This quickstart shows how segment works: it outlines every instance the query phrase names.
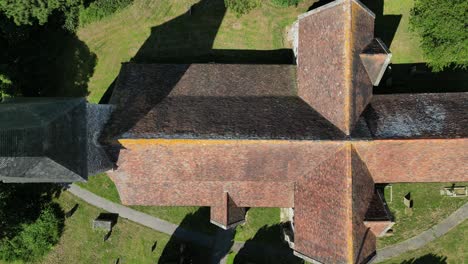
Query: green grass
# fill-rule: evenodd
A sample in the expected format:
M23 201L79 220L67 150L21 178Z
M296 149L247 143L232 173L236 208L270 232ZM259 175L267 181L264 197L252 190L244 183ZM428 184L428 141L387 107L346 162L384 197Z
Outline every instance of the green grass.
M120 203L120 198L117 190L113 181L104 173L89 177L87 183L79 182L75 184L80 187L84 188L104 198L116 203Z
M283 8L274 6L267 1L261 7L239 18L229 10L225 14L222 1L209 1L203 0L201 5L195 8L192 15L183 15L191 5L200 2L195 0L180 0L176 1L162 0L136 0L133 5L117 13L98 22L89 24L79 29L77 35L97 56L97 64L93 75L88 84L89 95L87 99L91 102L98 102L117 76L120 69L120 63L132 60L142 62L156 62L160 61L173 62L184 61L188 58L199 58L208 55L214 59L233 55L228 53L216 52L216 50L269 50L285 48L290 45L283 38L285 27L293 23L298 15L304 12L315 1L311 0L304 0L297 8L293 7Z
M250 208L247 213L246 219L245 223L236 227L235 241L246 241L254 238L258 231L263 227L270 227L280 223L280 208ZM262 238L266 241L260 241L263 242L270 243L271 241L275 241L280 234L275 231L279 231L275 229L270 231L269 230L269 235Z
M79 207L73 215L65 220L65 228L59 242L39 263L114 263L119 256L124 263L148 263L153 262L159 258L170 238L168 235L157 232L121 218L119 218L108 241L103 242L104 231L94 231L92 228L92 220L96 218L102 211L86 203L67 192L63 192L57 200L64 211L69 211L76 203ZM151 252L151 248L155 241L157 241L157 246L154 252Z
M440 263L457 264L468 263L468 252L467 248L468 240L468 220L465 221L441 237L431 242L422 248L417 250L405 253L395 258L380 263L383 264L405 263L407 264Z
M402 63L412 63L425 62L422 51L419 46L420 39L418 35L410 30L409 23L410 10L414 4L414 0L385 0L383 8L384 20L383 25L378 25L382 27L384 31L389 26L385 21L393 21L390 19L385 19L385 16L396 16L401 15L401 19L390 47L389 47L393 55L392 62L397 64Z
M451 183L402 183L400 184L392 184L393 192L393 202L390 203L390 193L389 188L385 189L385 198L395 218L395 224L393 227L394 232L393 236L378 238L378 248L380 248L403 241L421 233L440 222L468 201L467 197L453 197L441 196L439 192L441 188L451 186ZM414 207L412 213L406 213L403 198L409 191L411 194L411 198L414 202ZM456 185L468 186L468 183L460 183Z

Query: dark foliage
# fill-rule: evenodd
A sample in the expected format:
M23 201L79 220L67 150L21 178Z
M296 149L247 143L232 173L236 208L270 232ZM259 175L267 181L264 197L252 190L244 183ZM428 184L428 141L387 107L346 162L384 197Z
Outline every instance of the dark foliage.
M5 92L12 95L33 96L87 96L87 83L94 70L97 59L95 55L89 51L88 47L72 33L62 28L66 20L63 15L58 13L49 17L49 21L45 25L18 26L10 19L0 14L0 62L0 73L4 74L11 82L9 89Z
M63 230L64 220L64 214L59 205L52 201L53 197L60 195L61 189L59 186L50 184L6 184L0 183L0 259L10 261L14 260L33 261L38 259L50 250L52 246L57 243Z
M117 12L133 3L133 0L97 0L90 3L86 8L82 8L79 15L80 25L84 25L88 24L92 22L98 21L105 17Z
M272 3L278 6L286 7L295 5L297 6L301 0L271 0Z
M43 25L47 23L50 16L55 13L60 13L64 16L65 20L63 24L63 27L73 32L77 26L77 19L79 8L82 2L81 0L49 0L45 1L43 0L39 1L35 0L0 0L0 12L4 13L7 17L12 19L16 25Z
M238 17L249 12L254 9L260 6L262 1L258 0L224 0L225 6L230 9L234 12L235 12Z
M468 1L464 0L416 0L414 7L411 11L410 24L415 31L420 34L421 40L420 44L429 65L433 71L438 72L450 67L468 69L468 33L467 29L468 13Z

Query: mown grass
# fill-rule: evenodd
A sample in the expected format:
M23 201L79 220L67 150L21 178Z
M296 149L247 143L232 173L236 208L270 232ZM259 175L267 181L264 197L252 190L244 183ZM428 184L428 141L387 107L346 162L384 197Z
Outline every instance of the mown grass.
M405 253L395 258L382 262L382 264L411 263L432 263L436 264L441 263L455 264L464 263L468 263L468 252L467 248L468 240L468 220L465 221L450 231L446 234L424 246L423 248Z
M117 190L113 181L104 173L89 177L87 182L79 182L75 184L92 192L99 195L99 196L111 201L115 203L120 203L120 198Z
M236 227L236 231L235 238L236 241L246 241L255 237L256 233L263 227L270 227L280 223L280 208L250 208L247 213L245 223ZM271 237L267 236L263 237L267 241L259 241L262 242L269 243L273 241L278 240L277 237L280 236L279 230L271 230ZM278 231L278 233L275 232Z
M294 22L297 16L307 10L315 0L305 0L297 7L277 7L265 0L262 7L238 18L229 9L225 13L220 5L223 1L189 0L170 1L166 0L136 0L134 4L119 12L98 22L89 24L79 29L77 35L97 56L98 60L94 73L88 84L89 95L87 99L91 102L98 102L117 76L122 62L127 62L135 57L137 61L156 62L159 57L167 57L177 61L189 57L203 56L213 50L271 50L284 48L290 45L283 39L285 28ZM185 14L190 6L199 2L203 2L199 9L194 8L192 16ZM216 5L212 11L209 5Z
M420 39L418 35L410 30L409 21L410 11L414 4L414 0L385 0L383 7L383 16L384 14L383 22L380 26L384 30L390 26L390 25L385 22L391 22L391 19L385 19L385 16L397 16L401 15L401 19L397 28L392 43L391 41L390 49L393 55L392 62L397 64L402 63L414 63L425 62L422 51L419 46Z
M440 195L440 189L444 187L450 187L452 183L401 183L399 184L392 184L393 192L393 201L390 203L390 189L385 189L385 197L391 211L395 219L395 224L392 229L394 230L393 236L383 237L378 239L378 248L380 248L403 241L421 233L440 222L468 201L468 197L449 197ZM414 206L412 212L407 211L403 202L403 198L407 193L411 193L411 198L414 202ZM457 185L467 186L468 182L463 183L458 183Z
M158 260L170 238L170 236L155 231L121 218L119 218L108 241L104 242L103 238L106 232L92 229L92 220L96 218L102 211L86 203L67 192L62 192L60 196L56 200L65 212L69 210L78 204L78 208L73 215L65 220L65 228L59 242L39 263L57 264L68 263L115 263L118 257L121 263L153 263ZM151 248L157 240L157 246L153 253Z

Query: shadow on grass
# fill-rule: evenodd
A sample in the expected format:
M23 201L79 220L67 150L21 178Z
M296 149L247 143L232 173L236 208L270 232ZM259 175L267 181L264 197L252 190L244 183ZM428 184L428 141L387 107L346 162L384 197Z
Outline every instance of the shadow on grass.
M45 25L17 26L11 20L0 14L0 70L7 74L11 79L15 88L14 94L30 97L44 96L51 97L80 97L88 95L87 84L94 71L97 60L96 55L91 52L84 42L80 41L76 35L63 29L63 16L58 13L50 16L48 21Z
M441 72L434 73L427 67L425 63L411 63L409 64L392 64L390 69L388 70L379 86L374 89L374 93L379 94L402 93L435 93L458 92L468 92L468 76L467 71L461 70L456 70L448 69Z
M200 228L200 225L210 224L206 217L206 213L207 209L209 214L209 208L200 208L200 209L193 213L186 215L166 245L161 255L158 263L162 264L173 263L183 264L196 263L209 263L211 255L210 242L209 238L204 236L200 237L186 231Z
M234 260L234 264L253 263L304 263L303 260L293 255L293 251L284 240L280 223L272 226L264 226L258 230L254 237L246 241L244 245L237 254Z
M0 240L3 238L12 238L19 234L23 229L22 225L34 223L39 217L43 209L49 206L51 207L55 216L61 221L57 231L61 235L63 231L63 223L65 216L65 214L59 205L51 200L61 195L62 188L58 185L54 184L42 184L38 183L26 184L10 184L0 183Z
M375 15L375 24L374 35L379 38L389 47L390 47L394 38L402 17L402 15L383 15L384 9L384 0L362 0L363 4L367 6Z
M414 258L401 262L401 264L446 264L447 262L447 257L434 254L430 253L417 258Z

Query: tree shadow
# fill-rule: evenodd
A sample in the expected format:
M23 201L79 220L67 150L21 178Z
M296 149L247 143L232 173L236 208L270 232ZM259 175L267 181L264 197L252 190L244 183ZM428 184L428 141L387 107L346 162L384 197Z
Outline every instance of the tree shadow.
M203 207L193 213L187 214L173 234L167 243L158 261L159 264L176 263L180 264L197 263L208 263L211 256L211 252L212 240L210 236L190 231L188 230L200 229L206 227L200 227L200 225L209 225L209 207Z
M16 26L12 20L0 14L0 55L1 67L11 79L15 87L15 94L30 97L44 96L51 97L80 97L88 95L87 84L94 71L97 60L96 55L90 51L84 42L80 41L76 35L67 31L62 27L64 19L61 13L54 13L44 25Z
M16 236L22 229L22 224L29 224L36 221L45 207L51 206L54 213L60 221L58 233L61 235L64 227L63 222L65 217L65 213L58 204L51 200L60 196L62 189L59 185L53 184L40 184L36 183L26 184L6 184L0 182L0 240L3 238L11 238Z
M428 253L430 254L427 254L417 258L414 258L401 262L401 264L446 264L447 262L447 257L445 256L440 256L432 253Z
M304 261L293 254L293 250L289 248L283 237L281 226L281 224L277 224L270 226L264 226L258 230L254 237L246 241L244 245L237 254L234 260L234 264L253 263L304 263Z
M409 63L407 64L392 64L385 74L379 86L374 88L374 93L379 94L404 93L435 93L458 92L468 92L468 75L466 70L456 69L447 69L441 72L433 73L425 63Z

